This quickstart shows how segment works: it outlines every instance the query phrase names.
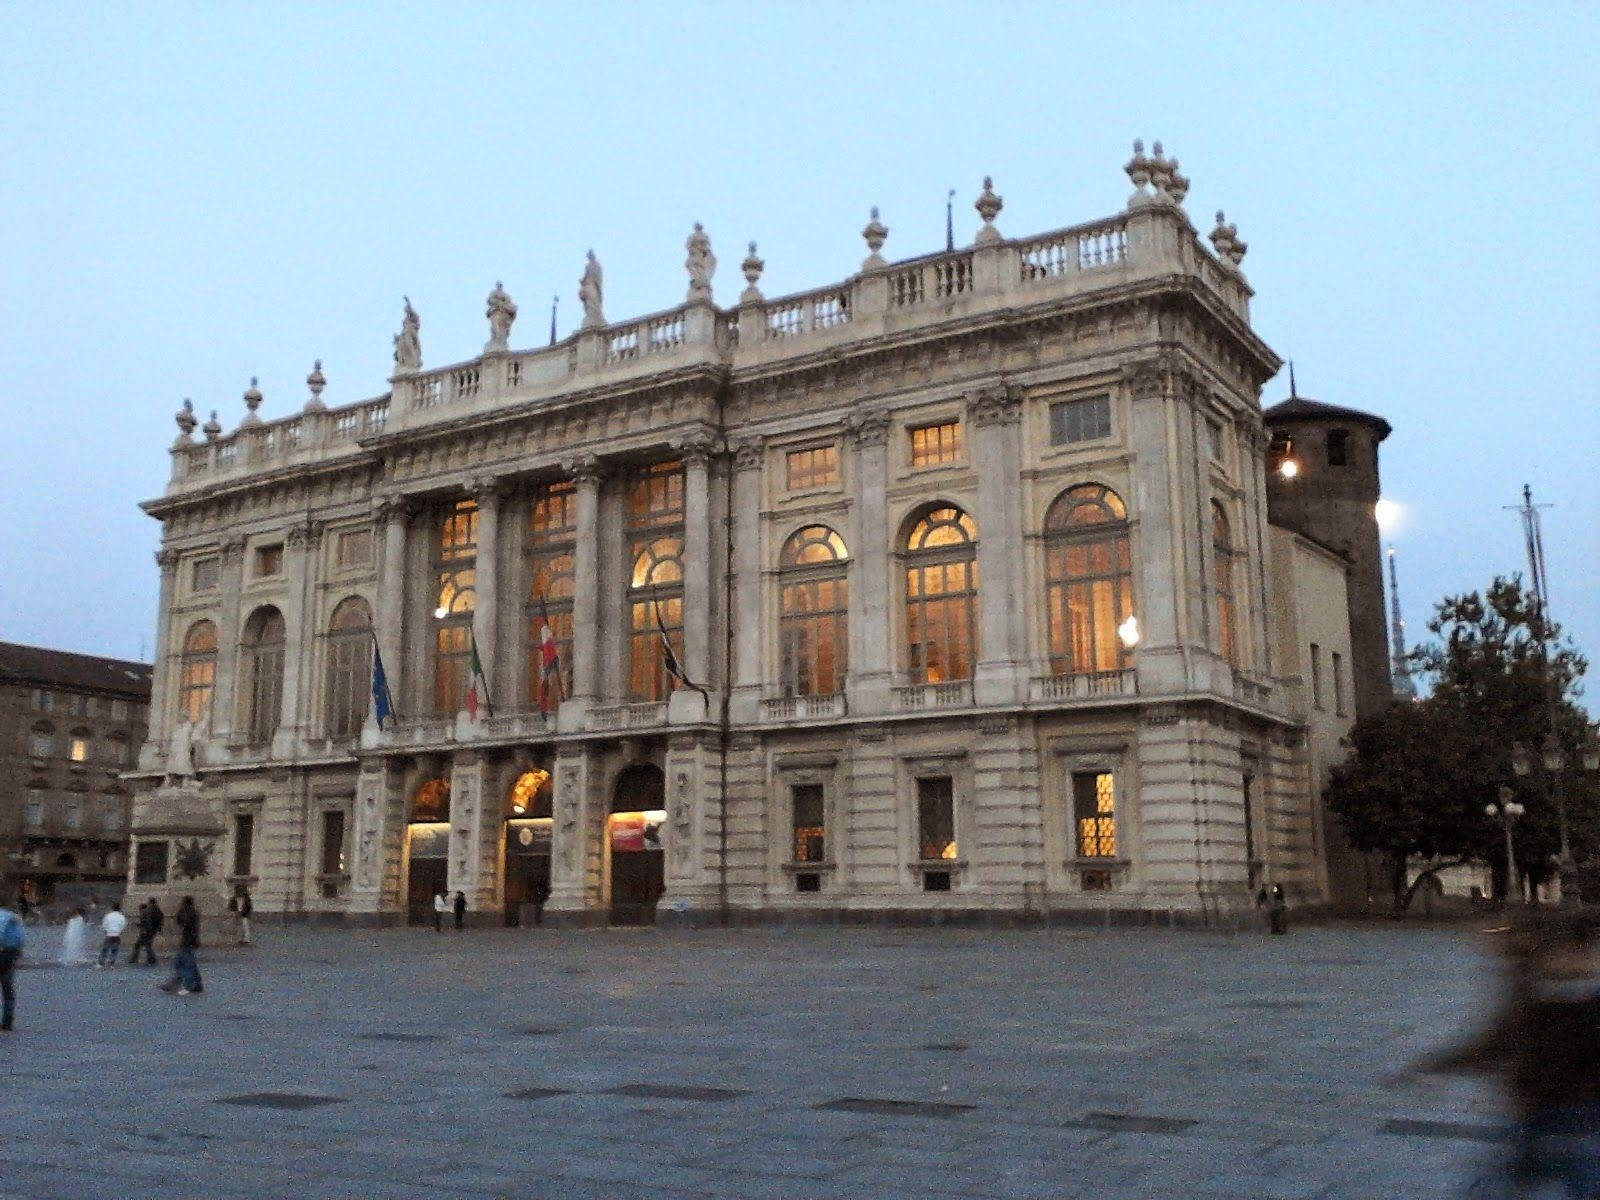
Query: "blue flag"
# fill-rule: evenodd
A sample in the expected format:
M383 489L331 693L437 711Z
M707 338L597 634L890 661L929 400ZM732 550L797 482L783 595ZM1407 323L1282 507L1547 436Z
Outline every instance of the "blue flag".
M380 729L383 729L384 721L393 715L393 708L388 685L381 657L381 653L374 638L372 691L374 716Z

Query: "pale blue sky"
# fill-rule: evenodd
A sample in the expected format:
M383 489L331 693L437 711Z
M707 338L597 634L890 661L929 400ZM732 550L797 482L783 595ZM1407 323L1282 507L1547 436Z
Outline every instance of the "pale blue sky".
M158 527L135 508L165 485L173 412L186 395L234 428L249 376L260 375L269 418L298 409L312 360L321 356L335 405L383 393L403 292L420 309L425 360L434 366L473 355L484 341L483 297L499 278L522 307L513 345L542 344L552 293L560 292L562 334L572 329L584 250L600 253L612 320L666 307L682 298L682 239L701 220L719 251L718 300L733 302L745 241L759 240L768 296L830 282L856 269L868 206L881 205L893 258L941 247L946 188L958 188L957 237L970 238L980 177L990 172L1007 204L998 225L1013 237L1110 215L1130 190L1121 170L1133 137L1161 138L1194 182L1187 207L1203 233L1222 206L1248 243L1256 329L1296 365L1302 395L1383 413L1396 428L1383 453L1386 491L1408 514L1396 534L1408 620L1419 631L1433 599L1523 567L1514 503L1525 480L1544 502L1555 611L1590 653L1600 654L1600 509L1596 206L1600 193L1600 20L1593 5L874 4L66 6L6 4L0 34L0 353L6 455L0 502L0 638L130 657L153 645Z

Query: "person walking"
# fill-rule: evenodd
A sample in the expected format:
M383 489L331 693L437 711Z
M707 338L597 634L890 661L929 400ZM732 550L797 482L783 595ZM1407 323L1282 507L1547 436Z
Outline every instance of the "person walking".
M239 945L251 945L251 918L253 911L253 904L248 888L241 886L237 896L237 912L239 920Z
M127 924L127 919L121 910L121 902L114 902L101 921L103 939L96 964L97 969L115 966L121 949L121 938Z
M64 930L60 959L62 966L79 966L88 964L87 939L85 909L81 905L74 908Z
M154 964L152 922L149 901L140 904L134 920L136 939L130 954L129 963L137 965L141 949L145 951L152 966Z
M175 918L179 927L179 951L174 963L174 972L172 977L160 985L164 990L181 995L203 992L203 988L196 953L200 945L200 918L192 896L184 896Z
M435 928L437 932L442 932L442 922L448 907L447 896L441 891L435 894L433 905Z
M464 930L464 918L467 908L467 901L463 891L457 890L453 904L455 927L459 931Z
M13 1031L15 1008L14 970L26 944L26 928L21 916L0 905L0 1032Z
M1268 906L1268 916L1270 932L1275 935L1283 935L1288 933L1288 906L1284 889L1281 884L1275 884L1272 888Z
M158 962L154 950L154 942L164 928L165 914L160 905L158 898L152 897L148 903L145 914L147 925L141 924L139 942L143 943L147 956L147 965L156 966ZM135 944L131 960L136 963L138 959L139 944Z

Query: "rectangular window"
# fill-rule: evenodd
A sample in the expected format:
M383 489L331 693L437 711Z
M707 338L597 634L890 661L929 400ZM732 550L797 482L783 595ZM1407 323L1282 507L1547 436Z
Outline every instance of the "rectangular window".
M55 743L53 732L47 729L34 729L30 734L29 741L30 754L34 757L41 758L53 756Z
M84 735L75 735L70 738L69 757L71 761L78 763L86 762L89 756L89 738Z
M91 698L84 695L72 695L69 700L69 710L73 715L82 716L90 716L91 708Z
M918 809L918 855L922 861L951 860L957 858L957 846L955 833L953 781L949 775L917 779Z
M216 589L218 585L219 569L219 560L214 557L195 560L191 566L191 590L198 593Z
M36 711L49 712L53 709L54 698L51 692L41 689L36 689L33 694L33 706Z
M826 857L824 802L824 789L820 784L795 785L791 790L792 806L793 861L807 863L824 862Z
M110 713L112 719L116 721L127 721L129 713L128 701L120 699L115 699L111 701Z
M321 871L325 875L342 875L346 870L345 848L345 812L341 809L323 811L322 819Z
M45 794L43 790L35 788L28 791L26 805L24 813L24 824L26 828L33 830L40 828L43 822L44 800Z
M246 877L252 874L254 818L252 814L237 814L234 818L233 843L233 875Z
M135 883L140 884L162 884L167 882L169 842L164 841L142 841L137 845L135 861Z
M1207 432L1209 456L1212 460L1220 463L1224 460L1225 446L1223 425L1215 420L1207 419Z
M259 577L269 577L281 574L283 566L283 544L277 543L257 547L255 551L254 566L254 576Z
M373 559L373 538L370 530L357 530L338 533L336 541L336 566L341 569L370 565Z
M1050 405L1050 438L1052 445L1066 445L1108 438L1111 433L1110 398L1106 395L1059 402Z
M1310 660L1311 678L1310 682L1313 704L1316 709L1320 710L1324 708L1323 697L1321 651L1319 644L1311 643L1310 648Z
M910 428L911 454L912 467L925 467L957 462L962 454L960 421L951 421Z
M1333 652L1331 656L1335 710L1338 715L1346 715L1346 703L1343 664L1343 656L1337 652Z
M81 799L75 798L68 801L65 811L65 827L71 831L81 830L83 817L83 807Z
M1117 856L1115 821L1115 791L1114 776L1109 772L1074 772L1072 781L1076 854L1080 858L1113 858Z
M831 445L788 452L786 456L787 490L794 491L836 486L839 482L837 446Z

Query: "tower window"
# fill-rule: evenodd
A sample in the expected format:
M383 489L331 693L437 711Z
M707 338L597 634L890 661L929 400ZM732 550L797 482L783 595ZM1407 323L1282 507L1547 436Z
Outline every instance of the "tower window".
M1348 465L1349 457L1350 436L1349 431L1341 429L1328 431L1326 440L1327 458L1328 465L1340 467Z

